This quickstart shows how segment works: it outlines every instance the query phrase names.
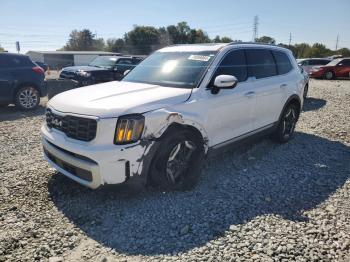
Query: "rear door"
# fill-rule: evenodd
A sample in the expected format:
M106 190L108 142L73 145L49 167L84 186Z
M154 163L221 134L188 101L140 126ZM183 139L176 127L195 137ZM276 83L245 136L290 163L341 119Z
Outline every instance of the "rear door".
M343 59L343 60L339 62L337 66L335 68L335 73L337 77L349 77L350 69L350 59Z
M253 81L255 87L254 91L256 96L256 106L254 124L254 129L266 128L278 120L282 108L286 97L286 89L288 88L289 82L283 75L278 75L278 69L274 59L281 61L280 52L276 53L276 59L271 50L264 48L259 49L247 49L246 53L248 69L248 75Z
M12 92L14 83L14 79L13 70L11 69L10 62L11 56L9 55L0 55L0 102L5 103L7 103L11 102L12 98Z

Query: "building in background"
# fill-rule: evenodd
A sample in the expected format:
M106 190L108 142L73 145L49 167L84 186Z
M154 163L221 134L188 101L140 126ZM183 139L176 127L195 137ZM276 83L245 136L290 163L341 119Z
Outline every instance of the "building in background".
M116 53L100 51L28 51L26 54L34 61L45 63L52 69L60 69L64 67L71 66L88 65L92 60L98 56L115 55L120 55L120 53Z

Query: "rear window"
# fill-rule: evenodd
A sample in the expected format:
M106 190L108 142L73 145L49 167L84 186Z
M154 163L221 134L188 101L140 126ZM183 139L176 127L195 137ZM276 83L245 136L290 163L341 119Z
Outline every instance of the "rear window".
M281 74L285 74L291 71L293 67L290 61L290 60L287 55L283 52L276 51L272 51L277 65L278 73Z
M277 75L276 65L274 59L270 50L264 49L247 49L246 51L248 74L249 77L256 77L256 80L257 79L274 76Z
M30 58L25 56L7 55L2 55L4 56L0 56L0 68L4 68L23 67L31 67L35 66L33 62L29 59Z

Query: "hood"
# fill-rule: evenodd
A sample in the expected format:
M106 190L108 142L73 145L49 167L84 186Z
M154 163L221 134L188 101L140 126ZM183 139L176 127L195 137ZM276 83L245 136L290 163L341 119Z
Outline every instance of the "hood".
M81 71L89 72L94 71L108 71L108 69L104 68L97 67L93 66L73 66L71 67L62 68L64 69L62 71L74 72Z
M166 87L148 84L125 82L120 82L114 81L75 89L61 93L55 96L49 101L48 106L61 112L68 113L73 113L85 115L96 116L103 118L117 117L122 115L134 113L142 113L162 108L180 103L186 101L191 94L191 89L183 88Z

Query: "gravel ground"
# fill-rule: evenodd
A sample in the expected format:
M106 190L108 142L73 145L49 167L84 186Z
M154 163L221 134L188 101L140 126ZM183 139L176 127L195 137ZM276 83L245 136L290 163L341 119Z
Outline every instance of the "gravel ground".
M130 185L110 186L94 191L83 187L55 172L42 158L39 129L43 120L44 106L32 113L19 113L12 107L0 110L0 120L0 261L142 261L152 260L213 261L350 261L350 81L333 81L311 80L309 96L298 124L295 137L289 144L277 145L266 139L255 144L246 145L208 160L204 166L200 183L193 191L172 193L156 192Z

